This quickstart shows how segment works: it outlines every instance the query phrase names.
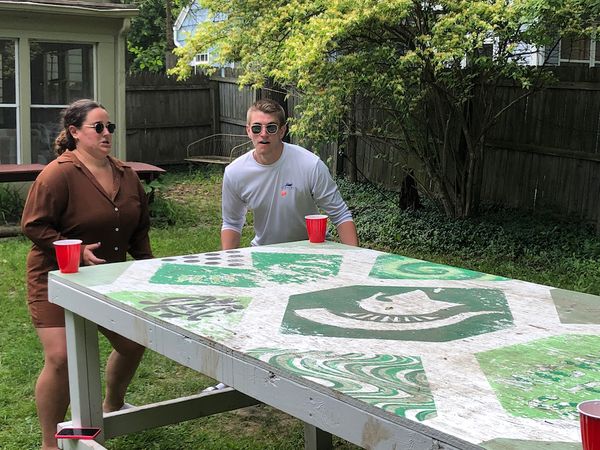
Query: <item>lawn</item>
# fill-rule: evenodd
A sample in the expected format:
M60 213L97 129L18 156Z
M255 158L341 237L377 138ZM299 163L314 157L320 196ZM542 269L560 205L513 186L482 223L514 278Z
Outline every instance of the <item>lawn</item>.
M398 211L394 194L382 192L367 185L354 185L340 180L341 190L354 212L362 245L410 256L525 280L596 294L600 293L600 242L593 229L578 223L550 216L534 216L514 211L488 209L479 217L467 220L448 220L431 208L414 212ZM0 296L3 312L3 326L0 330L0 448L10 450L34 449L39 447L39 432L33 396L34 383L43 362L41 348L27 314L25 284L25 259L30 244L24 237L0 238ZM282 449L303 449L302 423L267 406L259 406L187 422L108 441L106 446L111 449ZM221 169L168 174L157 186L152 206L153 222L151 238L156 257L219 250ZM148 350L131 386L126 400L133 404L143 404L196 393L214 381ZM334 443L336 449L353 449L358 448L337 438ZM242 244L247 246L252 235L248 225L243 234ZM102 352L105 357L110 349L102 338Z

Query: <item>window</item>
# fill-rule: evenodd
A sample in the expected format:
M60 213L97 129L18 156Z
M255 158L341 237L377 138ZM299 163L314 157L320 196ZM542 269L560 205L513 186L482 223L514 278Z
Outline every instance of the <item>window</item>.
M561 61L582 62L589 62L590 54L591 39L564 37L561 42Z
M45 164L54 158L53 143L60 130L60 112L71 102L80 98L94 98L93 77L93 48L92 44L70 43L59 43L31 41L30 45L31 85L31 162Z
M201 53L197 54L195 58L195 62L198 64L207 64L209 61L209 56L208 52L204 52L206 53Z
M583 38L579 36L565 37L562 38L560 44L560 64L587 64L591 66L600 65L600 41L597 40L595 35L590 38Z
M18 163L17 148L17 101L16 66L15 62L16 58L16 46L14 40L4 40L0 39L0 164Z

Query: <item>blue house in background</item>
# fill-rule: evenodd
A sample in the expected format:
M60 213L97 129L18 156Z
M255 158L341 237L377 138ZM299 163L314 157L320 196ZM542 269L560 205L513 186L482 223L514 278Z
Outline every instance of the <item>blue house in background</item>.
M173 28L173 36L175 47L184 47L188 37L194 34L198 25L199 24L208 20L219 21L227 20L225 16L216 16L211 19L208 14L208 10L201 7L198 1L193 1L190 5L185 7L178 16ZM234 67L234 63L218 64L214 63L216 55L212 49L205 52L197 54L189 64L194 67L194 72L197 72L198 67L202 65L208 65L216 67Z

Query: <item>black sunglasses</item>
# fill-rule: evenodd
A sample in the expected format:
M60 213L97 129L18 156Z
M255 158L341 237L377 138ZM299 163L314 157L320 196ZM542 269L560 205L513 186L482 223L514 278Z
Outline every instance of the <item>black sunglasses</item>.
M279 129L279 125L275 123L270 123L266 125L265 124L264 126L268 134L276 134ZM255 123L250 126L250 128L253 134L260 134L262 130L263 126L262 124Z
M105 127L111 135L114 133L116 129L116 124L112 123L107 123L106 127L105 124L101 122L98 122L92 125L84 125L84 126L95 129L96 133L101 134L104 130Z

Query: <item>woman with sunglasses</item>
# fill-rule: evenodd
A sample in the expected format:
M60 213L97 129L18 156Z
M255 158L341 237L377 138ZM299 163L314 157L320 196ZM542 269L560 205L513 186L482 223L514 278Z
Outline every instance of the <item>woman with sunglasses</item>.
M47 165L30 188L22 219L23 233L34 242L27 258L28 305L31 317L44 350L44 366L38 378L35 389L36 403L42 434L42 449L57 449L57 442L54 436L57 423L63 421L69 404L69 392L64 314L62 308L48 301L47 281L49 271L58 269L53 246L54 241L62 239L82 239L81 264L88 265L125 261L127 252L135 259L152 258L148 234L149 218L146 195L135 172L126 164L110 156L115 125L110 122L108 112L95 101L84 99L76 101L63 111L61 131L55 142L56 159ZM106 391L103 407L105 412L118 410L124 406L125 392L144 354L144 347L111 331L100 329L114 347L106 366Z
M254 150L238 158L225 169L222 192L222 206L223 222L221 234L221 243L224 250L238 247L247 211L253 210L255 236L251 245L264 245L308 239L304 216L318 213L320 209L327 214L337 229L341 242L350 245L358 245L358 238L352 216L326 166L315 154L300 146L282 142L287 130L285 112L278 103L270 99L260 99L248 109L246 131L254 146Z

